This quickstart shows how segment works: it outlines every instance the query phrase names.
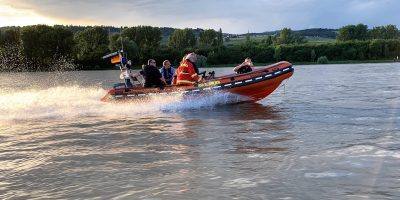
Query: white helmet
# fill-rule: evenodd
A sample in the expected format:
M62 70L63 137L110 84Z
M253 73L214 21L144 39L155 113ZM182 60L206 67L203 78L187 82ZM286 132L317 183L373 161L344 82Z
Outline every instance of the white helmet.
M189 60L194 63L195 62L197 61L197 55L196 54L192 52L193 53L189 53L186 57L187 60Z

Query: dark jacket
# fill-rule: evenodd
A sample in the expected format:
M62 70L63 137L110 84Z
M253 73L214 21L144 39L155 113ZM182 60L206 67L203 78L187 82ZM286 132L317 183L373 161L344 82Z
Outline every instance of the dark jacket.
M163 87L163 82L159 79L163 77L162 76L160 72L157 68L153 66L148 65L143 68L143 70L139 73L144 76L145 82L144 87Z
M247 73L252 71L252 67L248 65L245 65L243 66L237 70L237 73L240 74Z

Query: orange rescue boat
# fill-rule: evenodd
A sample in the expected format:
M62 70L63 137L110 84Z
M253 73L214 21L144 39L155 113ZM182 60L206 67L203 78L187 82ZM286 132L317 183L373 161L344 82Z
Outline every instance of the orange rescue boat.
M291 77L294 71L292 64L285 61L277 63L260 68L244 74L232 74L213 78L193 86L167 86L162 90L158 88L145 88L141 86L135 86L131 88L127 88L123 85L117 86L109 90L105 96L100 100L107 102L114 101L123 101L148 98L157 95L178 95L199 97L210 94L219 92L220 93L228 93L245 97L243 101L251 101L253 102L258 101L266 97L274 91L282 82L282 81Z

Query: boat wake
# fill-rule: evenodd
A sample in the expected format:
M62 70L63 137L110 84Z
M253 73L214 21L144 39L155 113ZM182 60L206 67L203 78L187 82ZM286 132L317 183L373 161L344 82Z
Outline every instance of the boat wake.
M100 99L107 91L98 87L93 87L87 88L80 86L59 86L46 89L30 89L22 90L12 93L5 91L0 92L0 122L19 122L27 120L50 119L64 119L73 118L77 119L82 116L89 116L107 118L116 118L125 117L134 118L138 116L157 114L166 111L170 112L179 111L190 109L209 108L219 105L239 102L245 100L239 96L230 94L218 94L220 93L209 94L202 97L184 97L180 95L156 96L151 97L151 99L130 101L123 103L111 103L101 102Z

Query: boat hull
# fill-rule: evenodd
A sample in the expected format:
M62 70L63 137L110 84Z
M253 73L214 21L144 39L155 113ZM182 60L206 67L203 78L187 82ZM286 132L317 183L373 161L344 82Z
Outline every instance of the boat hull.
M241 101L258 101L266 97L279 87L282 81L291 77L294 71L291 63L283 61L278 63L261 68L245 74L233 74L214 78L203 83L193 86L169 86L161 90L157 88L152 88L134 87L129 89L122 87L110 89L107 93L101 100L106 102L115 101L125 101L150 98L154 96L171 95L180 95L194 97L201 97L215 93L228 93L244 97Z

